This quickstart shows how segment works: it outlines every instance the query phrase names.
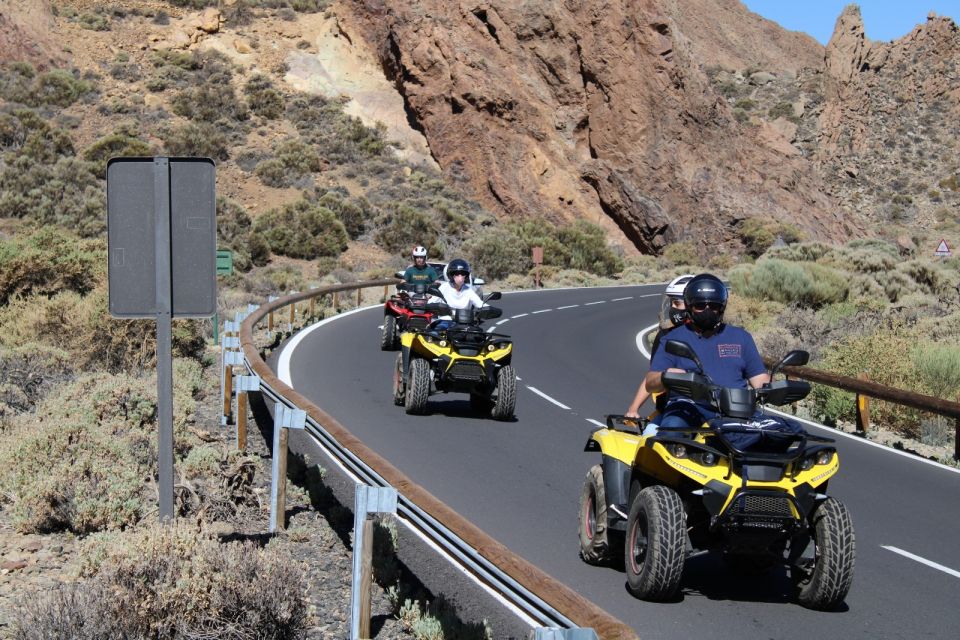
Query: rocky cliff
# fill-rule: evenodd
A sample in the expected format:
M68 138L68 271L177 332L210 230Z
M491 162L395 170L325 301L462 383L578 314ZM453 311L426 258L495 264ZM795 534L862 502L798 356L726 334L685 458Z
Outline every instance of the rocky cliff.
M740 223L751 216L794 224L812 237L840 239L852 232L825 191L817 172L776 130L739 124L726 101L712 88L696 52L708 48L697 27L712 21L738 25L737 11L751 16L739 3L700 0L697 21L688 17L687 4L652 0L613 0L602 4L576 0L493 0L488 2L436 0L355 0L349 20L377 50L385 70L404 97L410 119L423 132L438 163L449 174L467 180L484 203L506 216L541 215L555 221L583 218L615 226L642 252L658 252L669 242L689 240L706 249L718 242L735 247ZM809 51L807 59L815 60L819 45L783 36L792 43L778 60L795 59L795 50ZM744 47L713 60L742 62L751 52ZM746 21L738 28L751 32Z
M0 62L21 60L30 62L36 66L42 68L53 66L63 61L63 57L51 39L52 15L48 4L39 0L0 0Z

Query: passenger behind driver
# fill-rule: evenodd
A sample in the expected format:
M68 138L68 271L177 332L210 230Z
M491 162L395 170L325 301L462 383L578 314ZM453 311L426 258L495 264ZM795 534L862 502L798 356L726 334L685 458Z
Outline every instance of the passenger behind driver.
M447 273L450 280L440 284L439 289L443 297L443 302L452 309L466 309L471 307L478 308L483 307L483 302L469 284L470 266L465 260L457 258L451 261L447 267ZM446 315L441 317L434 324L434 328L445 329L452 324L452 316Z
M716 276L704 273L694 277L686 285L683 296L690 321L670 332L669 338L687 343L700 359L706 373L715 384L725 387L758 388L769 382L770 378L751 334L743 328L723 323L723 316L728 300L727 286ZM665 409L648 424L643 433L646 437L657 433L657 429L682 428L695 428L720 415L707 402L699 403L687 397L669 394ZM644 381L647 389L654 394L667 391L662 382L663 371L683 372L696 370L696 366L691 360L667 353L666 349L659 349L652 357L649 371Z
M683 300L683 293L685 286L694 276L693 274L684 274L674 279L667 285L661 302L660 323L652 344L650 358L656 353L664 336L671 331L684 323L686 319L685 304ZM633 400L624 415L628 418L640 418L639 410L650 395L646 387L645 378L640 384ZM662 410L666 400L665 393L658 396L657 408Z

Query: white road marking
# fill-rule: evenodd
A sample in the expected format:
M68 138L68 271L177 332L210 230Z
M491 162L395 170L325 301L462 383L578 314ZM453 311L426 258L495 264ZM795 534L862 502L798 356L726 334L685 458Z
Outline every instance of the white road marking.
M532 314L537 314L549 312L553 310L554 309L543 309L541 310L533 311Z
M600 427L606 427L606 424L600 422L596 420L588 418L587 421L591 423Z
M589 306L593 305L602 304L606 302L607 301L601 300L600 301L596 301L587 303L586 302L584 306Z
M954 570L934 562L895 547L886 545L880 545L885 549L941 571L959 579L960 577L960 571Z
M569 305L557 307L557 310L561 310L565 309L574 308L579 306L579 304L572 304L574 305Z
M565 410L569 410L571 408L554 399L532 386L527 386L528 389L550 402L561 408Z
M296 333L285 346L280 355L277 365L277 375L279 379L292 388L296 388L292 381L290 369L290 361L293 353L300 342L313 331L322 326L335 320L372 308L382 308L382 303L361 308L358 308L335 315L320 321Z
M656 293L652 293L654 294L646 294L640 295L637 297L643 298L654 297L659 296L664 294Z
M625 297L617 298L610 300L613 301L621 301L633 299L633 297L632 296L629 296Z
M510 318L505 318L495 323L495 326L498 326L510 320Z
M520 313L522 314L517 314L515 315L508 319L512 319L524 317L528 315L530 315L526 313Z
M635 339L638 350L648 359L650 359L650 354L646 348L644 337L647 333L657 328L660 324L653 324L643 329L637 334Z

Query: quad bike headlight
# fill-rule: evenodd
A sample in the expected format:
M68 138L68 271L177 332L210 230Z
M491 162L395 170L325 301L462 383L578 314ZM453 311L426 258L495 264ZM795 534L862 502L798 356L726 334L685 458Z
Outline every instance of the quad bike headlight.
M699 461L703 466L714 466L718 461L718 456L711 452L703 452L698 455Z
M833 457L833 451L829 450L821 450L815 454L805 457L800 464L800 469L804 471L808 470L817 465L826 465L830 463Z
M441 348L443 348L447 346L447 341L445 340L440 340L439 343L438 343Z
M828 450L818 452L816 459L816 465L824 465L828 464L832 460L833 452Z
M672 456L676 458L687 458L687 449L684 445L680 444L671 443L666 446L668 453Z
M495 351L498 347L498 345L492 343L487 345L487 351L490 352Z

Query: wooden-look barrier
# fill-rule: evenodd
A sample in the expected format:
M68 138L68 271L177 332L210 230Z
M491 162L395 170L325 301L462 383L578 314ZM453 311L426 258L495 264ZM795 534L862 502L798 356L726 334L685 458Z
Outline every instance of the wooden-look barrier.
M600 638L630 640L639 638L632 629L571 589L512 552L406 476L357 438L346 428L319 407L280 380L260 356L260 350L254 341L254 327L265 317L285 306L318 296L332 294L335 307L340 292L371 287L388 286L399 281L391 279L329 286L294 294L269 302L251 313L240 326L240 342L247 361L255 373L267 384L315 420L342 446L349 450L407 499L441 523L516 582L537 595L545 602L582 628L592 628Z
M859 431L869 430L869 398L885 401L955 419L954 434L954 460L960 460L960 403L882 385L868 380L864 374L857 378L853 378L806 367L785 367L781 370L787 375L847 391L856 394L856 411ZM777 362L773 359L765 358L766 366L771 367Z

